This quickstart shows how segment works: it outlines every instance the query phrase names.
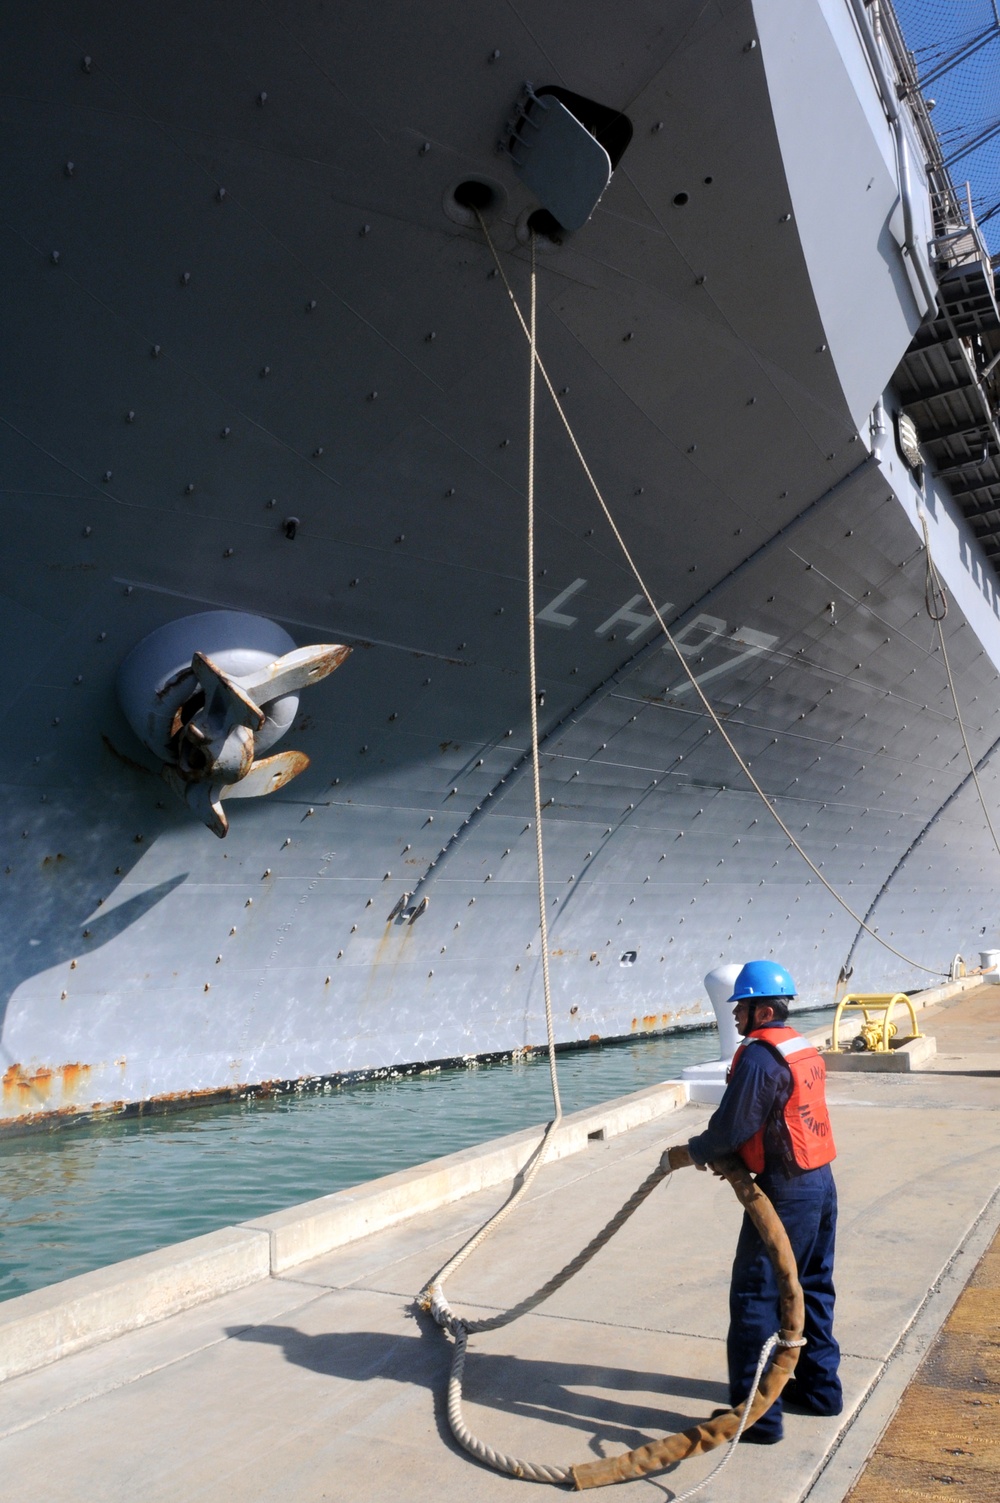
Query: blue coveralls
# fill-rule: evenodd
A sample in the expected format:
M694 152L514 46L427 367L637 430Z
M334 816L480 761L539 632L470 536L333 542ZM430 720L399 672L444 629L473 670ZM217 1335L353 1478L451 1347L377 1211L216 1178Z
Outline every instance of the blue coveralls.
M752 1043L744 1051L724 1095L705 1132L691 1139L688 1146L695 1163L705 1164L734 1151L764 1125L765 1168L756 1181L775 1207L790 1238L805 1299L805 1347L800 1353L795 1374L782 1395L815 1413L829 1415L842 1412L842 1393L838 1372L840 1351L833 1334L834 1298L833 1272L837 1210L836 1188L830 1166L804 1171L795 1165L782 1114L791 1091L791 1071L767 1045ZM767 1252L749 1216L744 1214L732 1270L727 1348L731 1404L735 1406L749 1394L762 1345L779 1327L779 1298L776 1278ZM781 1396L747 1435L760 1442L782 1437L782 1400Z

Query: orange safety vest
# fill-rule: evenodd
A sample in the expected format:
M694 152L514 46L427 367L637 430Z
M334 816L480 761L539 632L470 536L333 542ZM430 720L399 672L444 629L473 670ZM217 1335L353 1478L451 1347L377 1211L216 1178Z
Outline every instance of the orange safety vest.
M825 1096L825 1064L818 1050L791 1027L764 1027L748 1034L734 1056L727 1075L727 1081L732 1078L740 1060L751 1041L761 1040L779 1053L791 1072L792 1090L784 1109L784 1120L797 1166L804 1170L819 1168L835 1159L836 1151ZM761 1173L765 1166L763 1126L736 1150L752 1173Z

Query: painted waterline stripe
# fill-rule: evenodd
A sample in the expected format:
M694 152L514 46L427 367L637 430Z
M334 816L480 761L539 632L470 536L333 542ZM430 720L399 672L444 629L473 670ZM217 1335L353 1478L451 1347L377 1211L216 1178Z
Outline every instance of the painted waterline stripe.
M515 1178L538 1145L541 1128L533 1127L360 1185L101 1268L11 1299L0 1305L0 1380L37 1369L70 1354L288 1270L363 1237ZM553 1160L581 1151L593 1137L608 1139L676 1110L688 1102L686 1084L673 1080L566 1116L552 1148ZM971 977L914 995L913 1005L918 1011L981 984L981 977ZM830 1041L830 1027L810 1031L809 1038L822 1047Z

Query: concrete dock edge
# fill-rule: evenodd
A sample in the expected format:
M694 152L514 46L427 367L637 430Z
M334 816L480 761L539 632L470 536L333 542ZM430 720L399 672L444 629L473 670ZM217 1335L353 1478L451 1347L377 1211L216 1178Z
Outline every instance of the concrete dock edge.
M994 1191L931 1286L926 1297L879 1371L873 1377L865 1396L799 1498L801 1503L841 1503L854 1485L897 1410L903 1394L965 1288L971 1274L1000 1228L1000 1190Z
M279 1273L377 1231L482 1190L511 1181L525 1165L539 1144L542 1129L537 1126L363 1184L96 1270L0 1303L0 1381L45 1366L63 1357ZM666 1082L565 1117L550 1151L554 1160L582 1151L592 1138L608 1139L684 1106L688 1097L682 1082Z
M0 1380L25 1373L96 1343L158 1321L194 1305L268 1277L270 1269L268 1240L264 1234L237 1227L225 1228L33 1291L0 1304Z
M272 1273L277 1274L421 1212L436 1209L481 1190L512 1181L525 1166L539 1144L541 1129L534 1127L364 1184L243 1223L248 1230L266 1231L270 1238ZM581 1151L593 1137L610 1138L683 1106L689 1098L682 1082L667 1082L565 1117L549 1153L553 1161Z

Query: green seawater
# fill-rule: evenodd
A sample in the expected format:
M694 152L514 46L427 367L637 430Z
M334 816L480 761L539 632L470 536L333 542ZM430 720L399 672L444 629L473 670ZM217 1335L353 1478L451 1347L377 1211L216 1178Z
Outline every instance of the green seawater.
M547 1120L552 1113L547 1059L538 1056L522 1062L465 1068L349 1086L331 1092L256 1099L144 1119L106 1120L0 1141L0 1300L127 1258L372 1179ZM718 1058L718 1036L713 1028L613 1044L558 1055L558 1070L563 1109L567 1114L679 1076L685 1066ZM795 1025L804 1030L829 1020L832 1010L796 1014Z

